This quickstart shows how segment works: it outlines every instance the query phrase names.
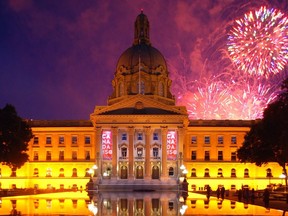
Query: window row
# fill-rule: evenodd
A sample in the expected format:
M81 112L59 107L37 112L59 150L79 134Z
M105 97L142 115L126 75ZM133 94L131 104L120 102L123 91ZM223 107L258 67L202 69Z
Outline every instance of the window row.
M76 135L72 135L70 140L72 145L77 145L79 141L79 137ZM64 145L65 143L65 136L63 135L59 135L58 138L58 144L60 145ZM45 144L47 145L51 145L52 143L52 136L48 135L49 136L46 136L45 140ZM84 138L84 144L91 144L91 136L89 135L85 135ZM33 140L33 145L38 145L40 143L39 138L38 136L35 136Z
M63 160L67 159L78 160L78 151L72 151L71 156L72 157L66 157L65 159L65 151L63 150L61 151L59 151L58 160ZM52 151L46 151L46 158L44 158L48 161L52 160ZM33 159L34 161L38 161L39 159L39 153L38 151L34 151ZM85 151L85 158L83 159L88 160L90 160L91 159L90 155L90 151ZM43 161L43 158L42 159Z
M137 132L136 135L136 140L140 141L144 140L143 132ZM122 133L121 136L121 140L123 141L127 141L128 139L127 133ZM153 141L158 141L159 139L159 134L156 132L154 132L153 135Z
M223 161L224 159L223 155L223 151L219 151L216 153L218 153L217 157L218 161ZM232 161L236 161L237 159L237 153L235 152L231 152L230 156L230 160ZM205 151L204 154L204 160L206 161L210 161L210 151ZM197 160L197 151L191 151L191 160Z
M236 170L237 169L233 168L232 167L231 172L229 177L234 178L238 177L237 176L236 174ZM273 177L272 172L272 171L269 167L266 171L266 177L269 178ZM217 177L221 178L225 176L223 176L223 172L222 168L219 168L217 172ZM249 174L249 169L245 168L244 171L243 176L244 178L248 178L250 177ZM191 177L197 177L196 170L197 169L193 168L191 170ZM204 177L210 177L210 170L207 168L206 168L204 173Z
M60 168L58 174L54 175L54 177L65 177L64 170L64 168ZM74 177L78 177L78 173L76 168L73 168L72 171L71 175L67 176L66 177L71 177L69 176ZM52 177L53 176L52 174L52 170L51 168L47 168L46 171L46 175L44 176L48 177ZM90 169L88 168L85 169L85 173L84 177L89 177L91 176ZM33 177L39 177L39 172L38 168L34 168Z
M237 137L236 135L232 135L230 138L230 144L235 145L237 144ZM224 144L224 136L222 135L218 135L217 140L217 144L221 144L220 145ZM211 144L211 139L209 135L205 135L204 138L204 144ZM197 144L198 142L198 137L195 135L194 134L191 138L191 144Z
M136 152L136 157L141 158L145 157L144 156L144 148L141 147L137 147ZM122 147L121 150L121 154L120 158L123 159L127 159L128 155L128 151L127 147ZM153 148L152 149L152 153L154 158L158 158L160 157L159 152L159 148L155 147Z
M196 199L192 200L191 201L191 208L193 209L198 207L198 205L202 207L203 205L205 209L209 209L209 205L210 201L209 199L199 200L194 200ZM240 205L236 201L230 200L230 207L231 209L235 209L236 208L236 204L240 206L237 206L237 210L240 210L241 208L248 209L250 205L250 203L248 206L248 203L244 203ZM217 208L219 209L223 208L222 207L223 202L217 202ZM196 185L192 185L192 190L194 190L195 192ZM213 207L212 205L213 210L215 209L214 205ZM199 187L199 189L203 188L204 187ZM231 189L233 186L234 185L231 185Z

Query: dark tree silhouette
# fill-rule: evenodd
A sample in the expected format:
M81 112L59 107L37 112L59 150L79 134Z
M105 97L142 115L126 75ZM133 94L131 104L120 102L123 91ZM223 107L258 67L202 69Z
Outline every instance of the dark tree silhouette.
M1 163L10 167L15 170L23 166L26 161L28 161L28 155L26 152L28 149L28 143L33 136L32 131L30 127L22 118L17 115L15 108L11 105L7 104L3 109L0 109L0 161Z
M286 176L285 181L286 188L287 186L287 173L286 166L288 162L288 77L282 84L281 88L282 90L277 97L275 101L268 105L264 112L263 119L255 122L252 126L250 130L246 135L242 146L237 151L237 156L241 162L248 162L255 163L258 167L269 162L277 162L283 169L283 173Z

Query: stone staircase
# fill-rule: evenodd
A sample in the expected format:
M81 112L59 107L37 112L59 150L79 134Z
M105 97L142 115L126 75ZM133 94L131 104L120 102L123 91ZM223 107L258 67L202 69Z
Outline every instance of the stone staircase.
M103 179L97 183L95 181L95 188L98 188L98 190L105 191L178 191L179 187L179 186L176 180L172 179L167 180L163 181L159 180L150 180L140 179L134 180L124 179L126 180L120 179Z

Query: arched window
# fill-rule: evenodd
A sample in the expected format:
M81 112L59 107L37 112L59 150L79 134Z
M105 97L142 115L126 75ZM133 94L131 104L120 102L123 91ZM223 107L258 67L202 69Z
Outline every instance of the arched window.
M60 168L59 173L59 177L64 177L64 168Z
M144 81L141 81L140 84L140 89L139 86L139 81L137 84L137 92L140 94L145 94L145 85Z
M34 168L33 177L39 177L39 173L38 168Z
M123 96L124 94L124 86L123 82L120 82L119 87L119 96Z
M52 177L52 169L51 168L47 168L46 171L46 177Z
M77 169L75 168L73 168L72 173L72 177L77 177Z
M90 175L89 170L91 169L87 168L85 170L85 177L90 177Z
M244 173L244 178L249 178L249 169L245 168Z
M174 176L174 168L173 167L169 167L169 171L167 172L169 172L169 176Z
M236 170L237 169L233 168L231 170L231 177L236 177Z
M191 177L197 177L196 173L196 169L194 168L192 168L191 171Z
M164 94L164 87L162 82L160 82L158 88L158 92L159 96L162 96L163 98Z
M205 170L204 177L210 177L209 170L207 167Z
M272 171L269 167L266 171L266 177L269 178L273 177L272 172Z
M223 177L223 173L221 168L218 169L217 177Z

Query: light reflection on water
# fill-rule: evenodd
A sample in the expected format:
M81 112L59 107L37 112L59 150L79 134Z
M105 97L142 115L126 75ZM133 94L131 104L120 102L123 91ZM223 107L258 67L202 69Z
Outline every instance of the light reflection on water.
M86 192L64 192L66 193L43 194L27 196L5 197L0 198L0 215L11 215L11 213L21 213L21 215L97 215L101 216L110 215L128 216L133 215L141 216L152 215L154 216L195 215L258 215L272 216L283 215L282 211L271 209L269 211L262 207L228 200L220 201L213 197L207 200L205 196L200 194L190 193L186 201L176 193L172 192L107 192L95 193L89 197Z

